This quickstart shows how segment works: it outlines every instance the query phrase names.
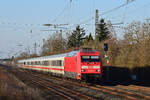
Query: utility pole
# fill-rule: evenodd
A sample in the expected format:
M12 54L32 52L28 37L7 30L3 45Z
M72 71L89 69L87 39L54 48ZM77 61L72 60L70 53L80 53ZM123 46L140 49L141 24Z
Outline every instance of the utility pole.
M60 30L60 34L61 42L61 48L63 51L63 39L62 34L62 30Z
M34 54L36 54L36 51L37 45L35 41L34 48Z
M99 13L98 9L96 9L95 20L95 40L98 33L97 32L98 23L99 19Z

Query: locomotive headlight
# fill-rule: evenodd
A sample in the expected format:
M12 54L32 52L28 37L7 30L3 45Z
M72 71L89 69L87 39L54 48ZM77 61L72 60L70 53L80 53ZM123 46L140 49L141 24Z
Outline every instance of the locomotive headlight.
M96 70L96 72L100 72L100 70Z
M85 72L86 71L82 69L81 72Z
M93 66L93 68L100 68L100 66Z
M88 68L88 66L82 66L83 70L85 68Z

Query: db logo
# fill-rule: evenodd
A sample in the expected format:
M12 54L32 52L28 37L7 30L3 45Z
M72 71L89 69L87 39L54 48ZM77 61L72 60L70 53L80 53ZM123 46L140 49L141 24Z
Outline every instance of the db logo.
M88 70L88 72L93 72L93 70Z
M92 68L92 66L89 66L89 68Z

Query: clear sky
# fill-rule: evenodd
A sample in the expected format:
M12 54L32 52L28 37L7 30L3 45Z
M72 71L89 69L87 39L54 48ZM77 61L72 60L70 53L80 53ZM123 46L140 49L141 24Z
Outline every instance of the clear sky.
M106 21L111 19L112 23L117 23L124 22L123 26L127 26L126 25L134 20L137 21L145 21L146 18L150 18L150 11L149 13L150 5L150 0L136 0L133 2L117 10L105 14L104 13L125 3L126 3L127 0L72 0L71 4L70 3L71 0L1 0L0 3L0 58L3 58L10 57L19 53L26 50L28 47L32 52L33 50L33 45L36 41L40 47L42 44L42 40L47 38L48 36L54 32L52 27L48 27L41 25L46 23L57 24L64 24L68 23L69 25L63 27L70 27L74 29L75 25L83 23L82 25L86 30L87 34L91 32L94 34L94 20L88 20L95 16L95 9L99 9L100 17L100 18L104 18ZM52 30L50 31L41 31L43 30ZM123 35L119 32L119 36ZM18 46L18 45L22 45L23 46Z

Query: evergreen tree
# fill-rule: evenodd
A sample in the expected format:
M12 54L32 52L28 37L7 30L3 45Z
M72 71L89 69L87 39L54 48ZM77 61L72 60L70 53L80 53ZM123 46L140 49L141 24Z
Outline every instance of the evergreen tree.
M88 39L89 39L89 43L91 41L93 41L93 38L90 32Z
M92 48L94 44L94 41L92 36L91 33L90 34L86 36L84 42L83 47L88 48Z
M79 26L78 25L74 31L73 29L73 31L69 37L68 38L68 43L67 43L69 48L72 47L80 47L83 43L84 38L85 34L85 30Z
M104 23L104 19L101 19L97 26L96 31L96 40L101 42L103 40L107 39L109 36L109 31L105 22Z
M92 38L91 32L89 35L85 37L85 39L84 44L88 44L89 42L93 41L93 36Z

